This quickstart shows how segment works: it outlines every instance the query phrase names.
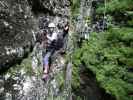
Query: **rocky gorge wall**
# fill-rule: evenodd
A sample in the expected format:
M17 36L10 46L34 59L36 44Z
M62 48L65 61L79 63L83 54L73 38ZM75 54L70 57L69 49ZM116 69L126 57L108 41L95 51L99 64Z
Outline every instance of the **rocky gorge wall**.
M39 30L45 28L43 27L47 28L47 26L45 22L47 20L49 24L49 22L53 22L57 25L59 23L63 25L68 21L69 21L70 11L69 12L70 1L68 0L20 0L10 0L12 1L7 0L3 0L0 3L2 8L5 3L11 7L8 16L8 20L7 21L4 14L4 16L0 25L0 31L2 35L0 35L0 39L1 38L6 41L0 40L2 45L0 45L1 51L0 49L1 54L4 53L5 55L1 56L0 60L1 68L0 70L1 72L8 67L11 66L8 70L5 71L5 73L0 73L0 100L49 100L53 100L53 97L56 100L66 100L66 96L68 99L67 93L63 93L68 90L67 89L67 85L71 86L72 85L67 82L66 81L70 78L65 79L66 70L65 69L66 66L65 57L58 54L52 55L54 56L52 62L49 75L50 77L47 82L44 82L41 78L43 73L42 72L42 67L40 63L38 64L37 68L33 69L32 70L32 66L33 56L37 57L36 56L31 54L34 54L37 50L36 48L34 51L35 40L34 42L34 37ZM13 20L15 24L15 26L8 31L8 34L4 33L5 27L11 27ZM4 47L10 47L9 52L5 51ZM28 20L25 20L25 16L23 15L29 15ZM39 55L40 62L42 56L39 51L38 55ZM15 40L15 36L20 37ZM13 11L12 17L9 16ZM20 64L17 64L19 60ZM59 31L58 28L55 30ZM6 12L6 9L3 11ZM67 83L65 86L65 82ZM68 75L70 72L69 70ZM6 21L6 23L3 22ZM28 57L25 56L28 55ZM8 60L8 62L5 61Z
M16 0L1 0L0 3L0 70L4 68L6 68L14 64L18 61L25 56L26 53L30 52L32 44L32 36L33 32L36 30L35 23L36 25L36 21L31 11L31 8L27 5L29 5L27 1L25 0L20 0L22 1Z
M35 34L38 29L39 31L39 18L43 17L47 17L48 19L54 21L57 25L59 21L64 24L70 15L69 7L70 5L70 1L68 0L25 0L1 0L0 3L0 71L1 71L16 63L21 62L22 58L26 56L32 49L33 45L34 45L33 34ZM63 21L60 20L63 19Z

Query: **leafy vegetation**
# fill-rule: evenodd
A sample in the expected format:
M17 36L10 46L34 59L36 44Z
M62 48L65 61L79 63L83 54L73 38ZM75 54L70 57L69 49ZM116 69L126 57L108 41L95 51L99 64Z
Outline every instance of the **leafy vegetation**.
M133 5L133 1L131 0L106 0L107 2L106 3L106 10L105 7L104 8L105 4L101 4L98 8L97 11L98 13L102 13L102 12L106 11L106 13L110 13L119 12L129 11L133 10L133 6L131 5Z
M116 22L120 22L120 23L125 25L128 26L133 26L133 5L132 7L133 3L133 0L106 0L106 3L98 5L97 10L96 9L97 14L103 14L105 13L110 15L113 16L113 17Z
M71 0L71 11L72 15L78 14L80 6L80 0Z
M21 71L24 71L25 74L29 76L31 76L36 73L37 75L41 76L42 75L42 71L41 67L37 67L36 70L36 71L35 73L32 67L32 59L30 54L28 57L28 58L23 59L23 61L19 64L14 65L14 66L9 69L8 74L13 75L15 75Z
M133 98L128 95L129 93L133 91L133 85L131 81L132 77L133 79L133 74L127 70L133 66L133 48L132 50L133 44L132 46L133 40L133 29L129 28L114 28L102 33L92 33L91 37L88 43L86 40L82 45L82 48L77 49L73 55L73 62L75 66L78 66L83 63L87 66L86 67L93 71L96 75L96 77L98 81L103 88L105 88L106 92L107 92L115 96L116 96L117 100L132 100Z
M71 0L71 24L73 24L73 28L74 30L74 26L75 22L74 24L76 18L79 14L80 4L80 0ZM80 67L73 66L72 69L72 84L71 84L73 89L75 89L79 87L80 86L79 77L79 69L78 68ZM74 33L70 33L73 35L68 37L70 38L68 42L68 46L72 48L73 49L75 49L77 46L77 40L78 36L76 32L72 32ZM70 58L71 54L67 54L67 60L70 61Z
M87 69L91 70L96 76L96 78L102 88L103 87L106 91L106 92L116 97L117 100L133 100L133 96L129 94L133 93L133 74L131 70L129 69L133 69L133 27L132 29L133 23L133 0L106 0L106 10L105 8L105 4L101 3L97 5L96 14L96 16L100 17L106 13L106 19L108 23L108 28L106 31L99 33L94 33L96 32L91 33L89 41L83 41L81 48L76 49L73 54L72 56L73 66L73 74L72 87L75 89L79 87L80 87L80 79L79 74L80 65L84 65ZM85 19L88 20L88 18Z

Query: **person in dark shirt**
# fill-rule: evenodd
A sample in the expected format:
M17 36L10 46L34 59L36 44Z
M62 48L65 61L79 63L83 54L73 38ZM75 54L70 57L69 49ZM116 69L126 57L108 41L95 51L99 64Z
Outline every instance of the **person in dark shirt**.
M43 58L43 70L44 68L43 73L44 73L42 78L43 80L47 80L49 71L49 65L50 65L49 61L52 54L53 54L56 49L55 48L55 44L58 39L58 34L59 33L55 32L55 27L56 27L54 23L50 23L48 26L49 30L50 30L48 34L47 32L46 38L47 36L47 44L45 56Z

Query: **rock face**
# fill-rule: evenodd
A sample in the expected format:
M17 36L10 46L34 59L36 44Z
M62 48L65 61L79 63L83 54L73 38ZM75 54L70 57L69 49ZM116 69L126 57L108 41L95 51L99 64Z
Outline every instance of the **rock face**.
M48 13L51 15L57 16L55 15L62 16L68 16L69 14L70 13L68 7L69 9L70 4L70 0L28 0L29 4L32 6L32 10L36 13L42 12L44 13Z
M70 99L65 99L65 96L67 96L67 89L68 89L65 85L64 87L65 79L65 74L64 72L66 64L64 57L59 54L55 54L56 57L51 65L50 70L49 77L47 81L44 81L41 79L42 75L42 66L39 65L34 71L27 68L30 67L31 69L31 64L29 64L31 61L31 56L23 60L21 64L10 68L6 74L2 75L0 75L0 100L53 100L54 97L54 100L68 100Z
M3 9L0 13L0 46L0 71L4 71L2 69L10 65L14 64L21 59L22 59L26 52L28 54L30 50L32 40L34 40L33 35L38 30L43 28L48 25L44 21L50 22L54 22L56 25L60 23L65 26L65 22L68 21L69 13L69 7L70 3L69 0L1 0L0 3L0 10ZM37 65L38 69L34 69L39 72L33 73L32 67L31 64L32 59L30 55L29 58L23 60L20 65L17 64L13 67L9 69L6 73L2 75L0 73L0 100L45 100L47 97L47 100L53 100L53 97L61 100L66 100L64 96L64 83L65 79L64 78L65 74L64 71L65 69L64 60L60 58L53 57L54 61L52 65L51 66L51 73L49 73L50 79L47 83L46 83L41 80L42 74L42 68L41 64ZM59 63L57 60L54 59L59 59ZM34 54L34 50L33 48L33 52ZM57 31L59 31L58 28Z
M0 3L0 71L4 68L6 68L14 64L22 59L22 57L30 51L33 38L32 39L33 34L38 27L39 26L37 20L36 19L42 15L43 17L47 17L51 20L55 20L53 21L58 24L58 21L62 18L64 18L64 21L68 18L70 14L69 10L70 2L69 0L20 0L22 1L14 0L1 0Z
M21 58L23 57L25 53L30 51L32 36L32 32L33 32L35 28L34 29L35 20L32 15L30 8L28 5L28 2L25 0L17 1L19 0L1 0L0 3L0 70L11 65L16 62L17 58Z

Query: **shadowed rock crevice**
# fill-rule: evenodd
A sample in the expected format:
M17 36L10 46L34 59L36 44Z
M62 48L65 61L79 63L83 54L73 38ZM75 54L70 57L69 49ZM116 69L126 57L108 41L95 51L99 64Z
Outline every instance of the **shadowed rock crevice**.
M35 15L35 16L41 13L48 14L51 16L57 16L64 17L62 16L66 17L69 17L70 13L69 11L70 1L68 0L61 0L63 1L57 0L28 0L28 2L32 9L32 11Z
M28 5L28 2L25 0L21 1L15 0L1 0L0 3L0 71L5 69L17 63L21 62L21 58L22 59L31 51L32 45L32 35L33 33L36 29L35 25L36 23L36 19L34 18L30 8Z
M77 94L81 96L83 98L85 98L85 100L108 100L106 99L111 100L115 100L115 97L114 97L107 93L106 92L103 88L100 87L98 81L97 83L96 77L93 73L93 72L88 69L86 69L82 66L83 69L80 70L80 83L81 85L79 91L77 91Z
M45 8L40 0L28 0L28 2L32 9L31 9L35 16L36 15L37 15L41 13L46 13L52 16L56 16L55 15L53 11L48 9L49 8Z

